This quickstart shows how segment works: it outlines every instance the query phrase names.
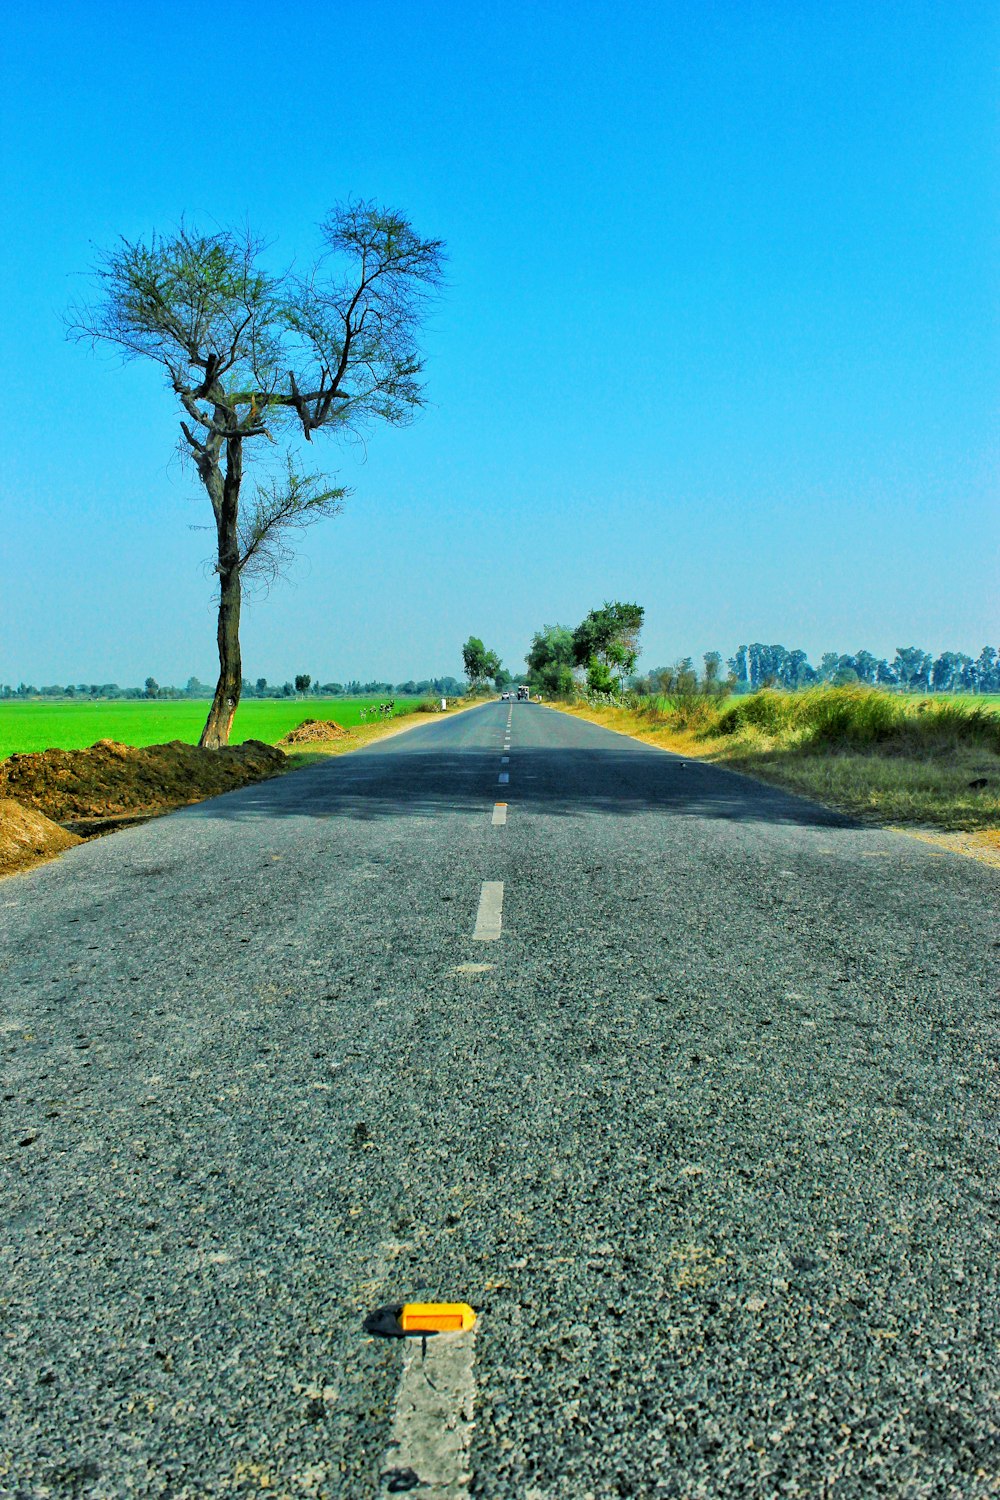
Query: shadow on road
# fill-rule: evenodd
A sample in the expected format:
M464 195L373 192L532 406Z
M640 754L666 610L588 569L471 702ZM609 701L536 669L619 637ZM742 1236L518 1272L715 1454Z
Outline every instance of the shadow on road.
M642 812L673 816L837 828L857 827L855 820L773 787L697 761L684 761L638 744L618 746L582 749L516 748L511 755L509 786L498 784L499 752L493 749L449 749L342 757L190 807L184 815L239 820L303 816L374 820L459 811L482 811L495 800L561 817L575 817L594 812L627 816Z

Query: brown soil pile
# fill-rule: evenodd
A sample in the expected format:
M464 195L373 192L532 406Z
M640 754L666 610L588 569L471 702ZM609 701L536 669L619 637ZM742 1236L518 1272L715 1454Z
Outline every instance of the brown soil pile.
M306 719L284 736L280 743L284 745L295 745L313 742L339 740L350 737L350 732L335 721L330 720L320 721Z
M78 836L63 829L35 810L27 808L10 798L0 798L0 875L6 875L26 866L53 856L82 841Z
M14 754L0 764L0 798L10 798L60 823L81 826L82 831L98 831L88 825L97 820L113 820L159 813L283 773L289 764L282 750L255 740L217 750L207 750L177 741L137 749L104 739L86 750Z

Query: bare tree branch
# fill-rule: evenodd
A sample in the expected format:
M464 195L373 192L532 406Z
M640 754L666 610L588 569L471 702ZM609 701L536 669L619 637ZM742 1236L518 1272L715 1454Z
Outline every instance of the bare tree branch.
M322 476L299 473L292 455L286 454L285 474L265 486L257 485L254 499L248 505L239 523L240 573L263 582L269 587L293 560L295 553L284 538L289 531L302 531L319 520L339 514L350 491L343 487L325 487Z

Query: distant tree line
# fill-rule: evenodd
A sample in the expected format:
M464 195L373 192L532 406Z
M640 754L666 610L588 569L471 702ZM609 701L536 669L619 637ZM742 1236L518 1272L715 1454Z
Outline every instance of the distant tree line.
M911 692L1000 693L1000 653L996 647L984 646L977 657L961 652L943 651L937 657L916 646L898 647L892 661L863 650L850 654L825 652L816 667L811 665L804 650L757 643L741 645L727 663L736 691L754 691L769 684L792 689L824 684L838 685L856 683Z
M438 696L455 697L464 693L464 684L452 676L406 681L393 684L382 680L322 683L308 674L296 674L295 679L279 684L269 684L263 676L255 681L243 679L241 698L288 699L305 696L320 697L377 697L395 694L402 697ZM116 683L51 685L39 687L22 682L15 686L0 683L0 700L42 698L84 700L161 700L212 699L214 687L192 675L183 688L159 685L153 677L148 677L142 687L121 687Z
M826 651L814 668L804 650L756 643L741 645L727 663L728 677L723 674L721 652L706 652L704 678L736 692L752 692L769 685L792 689L819 685L860 683L908 692L1000 693L1000 649L985 645L977 656L946 650L935 657L917 646L898 647L892 660L861 650L852 655ZM643 613L642 606L616 603L591 612L578 627L546 626L536 633L526 658L528 683L534 690L556 695L572 693L584 678L590 692L614 692L626 682L636 691L668 691L670 680L696 673L691 658L637 676L633 674ZM452 675L391 683L385 680L324 682L304 672L281 684L271 684L263 677L242 680L242 698L426 696L459 697L467 685ZM0 700L33 698L135 700L212 699L214 688L192 675L184 687L162 686L150 675L142 686L122 687L115 683L84 683L60 685L0 684ZM514 681L494 652L486 650L477 638L470 638L462 654L471 647L471 682L493 680L500 692Z
M898 647L892 660L862 650L852 654L825 652L814 667L804 650L757 642L739 647L726 663L718 650L705 653L701 685L710 693L753 692L770 685L791 690L824 684L840 685L857 683L915 693L1000 693L1000 649L985 645L977 656L945 650L937 656L915 646ZM608 602L574 629L552 624L535 633L527 658L527 679L533 690L556 696L569 695L585 686L589 693L614 694L626 684L639 693L681 693L700 681L691 657L637 676L633 671L644 613L639 605Z

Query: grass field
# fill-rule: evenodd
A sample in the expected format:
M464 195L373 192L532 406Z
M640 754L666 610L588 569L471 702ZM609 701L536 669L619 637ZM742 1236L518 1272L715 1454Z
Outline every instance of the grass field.
M56 748L66 750L86 748L103 738L138 747L178 740L192 744L197 743L210 707L208 700L151 701L132 700L104 702L0 701L0 760L12 754ZM233 745L251 738L274 744L305 718L332 719L347 728L361 724L361 712L379 699L310 698L293 700L246 699L238 709L231 738ZM396 698L395 718L410 713L420 700Z

